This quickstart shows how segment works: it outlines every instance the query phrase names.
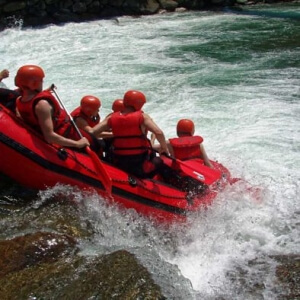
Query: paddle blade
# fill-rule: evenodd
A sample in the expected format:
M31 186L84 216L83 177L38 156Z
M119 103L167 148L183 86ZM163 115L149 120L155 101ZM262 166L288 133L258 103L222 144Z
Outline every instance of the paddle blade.
M164 162L173 169L178 171L186 176L188 176L198 181L207 185L210 185L220 179L222 175L221 171L216 169L212 169L204 165L202 160L198 159L195 159L186 161L182 161L178 159L172 157L168 155L164 155L163 158Z
M112 180L108 174L104 166L99 158L95 152L90 149L90 147L86 147L86 151L87 153L91 158L101 178L101 182L102 182L107 193L109 197L112 197Z
M193 160L185 161L176 160L175 162L179 167L182 172L191 177L207 185L210 185L215 182L222 178L222 174L220 170L210 168L206 166L202 163L202 161Z

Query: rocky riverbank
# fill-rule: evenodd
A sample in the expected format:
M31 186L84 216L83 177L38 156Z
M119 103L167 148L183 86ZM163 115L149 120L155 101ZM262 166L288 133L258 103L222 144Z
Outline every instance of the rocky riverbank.
M107 18L111 18L126 15L136 16L178 11L207 9L226 6L233 6L239 4L251 4L259 2L269 3L272 2L278 2L278 0L270 0L266 1L256 0L168 0L108 0L68 0L64 1L56 0L31 0L27 1L15 0L0 0L0 30L10 27L23 26L21 27L36 26L41 26L49 24L59 24L69 22L79 22Z

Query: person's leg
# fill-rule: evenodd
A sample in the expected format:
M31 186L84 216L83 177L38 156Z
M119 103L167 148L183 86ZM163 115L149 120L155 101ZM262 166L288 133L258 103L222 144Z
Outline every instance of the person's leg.
M113 162L115 166L127 172L140 178L145 178L145 175L143 170L143 166L144 158L143 160L144 155L114 155L113 158Z

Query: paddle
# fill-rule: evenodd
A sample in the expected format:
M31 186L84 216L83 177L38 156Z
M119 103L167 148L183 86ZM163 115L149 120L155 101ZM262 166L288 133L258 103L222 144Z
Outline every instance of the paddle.
M175 167L188 176L197 180L198 181L207 185L209 185L221 178L222 173L218 170L209 168L201 163L197 162L196 160L192 160L184 162L172 156L165 153L163 154L165 156L172 160L175 165Z
M101 181L109 197L112 197L111 190L112 192L112 180L105 169L101 161L95 152L90 149L90 147L86 146L86 149L85 147L87 153L91 158L101 178ZM80 137L81 138L83 137L82 134L74 121L72 117L65 107L63 103L55 90L56 87L53 83L50 88L53 92L58 100L60 104L67 114L70 119L70 120L76 131Z

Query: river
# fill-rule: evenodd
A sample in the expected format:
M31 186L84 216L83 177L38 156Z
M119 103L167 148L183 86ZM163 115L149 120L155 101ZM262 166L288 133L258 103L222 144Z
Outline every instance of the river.
M134 89L143 91L148 99L144 109L164 131L167 137L174 137L178 118L192 118L196 125L196 133L203 136L206 150L210 158L220 162L229 169L232 176L244 179L220 193L210 208L193 217L184 228L177 226L168 229L160 228L134 212L105 204L104 200L93 194L80 192L61 186L39 193L31 206L37 208L54 195L63 193L72 197L81 205L82 222L89 222L92 238L80 241L82 254L108 253L118 249L126 249L135 254L148 269L169 299L251 299L244 287L236 279L242 270L249 285L263 282L265 286L264 299L276 299L275 288L272 284L275 263L269 256L280 254L299 254L300 244L299 230L300 198L300 5L292 4L247 7L246 11L190 12L166 14L136 18L122 17L117 19L22 29L21 23L16 27L0 32L1 69L6 68L10 69L10 77L3 82L9 87L14 89L14 76L20 65L35 64L42 66L46 74L44 81L45 88L54 83L61 98L70 111L77 106L82 96L91 94L99 97L102 101L101 118L110 113L112 101L123 96L125 90ZM13 199L15 193L6 187L2 192L2 203ZM259 264L250 267L248 262L254 259L264 261L267 267L262 269ZM13 227L4 234L6 238L20 233ZM26 232L35 230L35 223L27 226ZM5 221L2 213L2 226Z

